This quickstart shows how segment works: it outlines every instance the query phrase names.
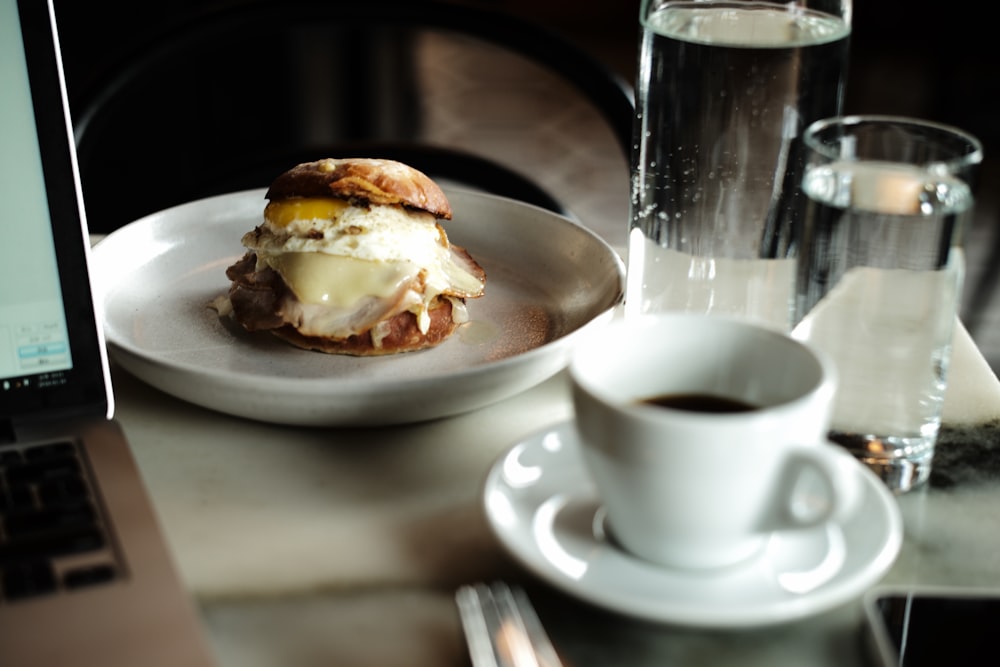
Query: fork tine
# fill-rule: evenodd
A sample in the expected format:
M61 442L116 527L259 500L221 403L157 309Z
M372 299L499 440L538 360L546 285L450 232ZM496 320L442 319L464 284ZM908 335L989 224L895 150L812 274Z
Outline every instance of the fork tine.
M468 586L461 586L455 596L472 662L475 667L501 667L498 663L497 652L494 645L493 633L490 631L478 587Z
M507 662L513 667L540 667L535 650L533 637L526 626L519 606L509 586L502 582L496 582L486 591L501 621L495 635L500 648L502 661Z
M501 581L489 586L482 584L461 587L456 593L456 599L473 664L477 667L559 667L561 663L524 590L519 587L512 589Z
M560 667L561 663L553 645L525 591L519 587L515 587L511 592L511 596L520 612L522 622L536 654L537 662L540 667Z

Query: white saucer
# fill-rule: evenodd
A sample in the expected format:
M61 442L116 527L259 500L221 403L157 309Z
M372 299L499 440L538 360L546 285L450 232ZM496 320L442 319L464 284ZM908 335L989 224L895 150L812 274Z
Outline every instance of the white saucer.
M633 557L605 538L597 495L579 457L576 432L570 421L535 434L514 446L491 469L484 488L484 506L492 529L511 554L536 574L570 594L606 609L649 620L701 627L750 627L780 623L820 613L859 596L889 569L900 549L903 535L902 518L895 498L875 475L858 463L858 473L864 481L865 491L861 509L843 525L831 524L795 534L775 532L764 551L751 562L709 574L662 568Z

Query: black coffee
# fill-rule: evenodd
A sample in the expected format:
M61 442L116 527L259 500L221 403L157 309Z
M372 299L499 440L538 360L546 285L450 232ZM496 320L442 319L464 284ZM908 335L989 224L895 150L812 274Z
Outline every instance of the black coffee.
M710 394L692 393L670 394L656 396L640 400L644 404L692 412L709 413L734 413L747 412L759 409L759 407L743 401Z

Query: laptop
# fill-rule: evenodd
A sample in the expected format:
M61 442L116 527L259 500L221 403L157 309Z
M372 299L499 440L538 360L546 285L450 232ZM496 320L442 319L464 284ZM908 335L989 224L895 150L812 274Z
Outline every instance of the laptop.
M89 247L51 0L0 0L0 256L0 666L13 667L72 665L194 667L213 664L195 606L183 586L123 432L113 420L113 400L108 363L88 277Z

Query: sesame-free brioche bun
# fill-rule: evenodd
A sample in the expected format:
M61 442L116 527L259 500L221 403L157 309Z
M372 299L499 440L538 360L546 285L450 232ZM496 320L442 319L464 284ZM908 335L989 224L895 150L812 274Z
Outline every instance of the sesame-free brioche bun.
M428 310L430 323L425 332L419 328L416 315L408 311L401 312L385 321L385 333L376 347L370 331L344 337L305 336L292 326L287 325L271 330L272 334L300 348L331 354L358 356L378 356L420 350L438 345L451 335L460 324L453 319L452 302L439 296Z
M407 165L393 160L364 158L326 159L300 164L277 177L270 186L265 198L274 201L293 198L331 197L377 205L401 205L412 209L426 211L441 219L452 219L451 205L438 185L422 172Z

